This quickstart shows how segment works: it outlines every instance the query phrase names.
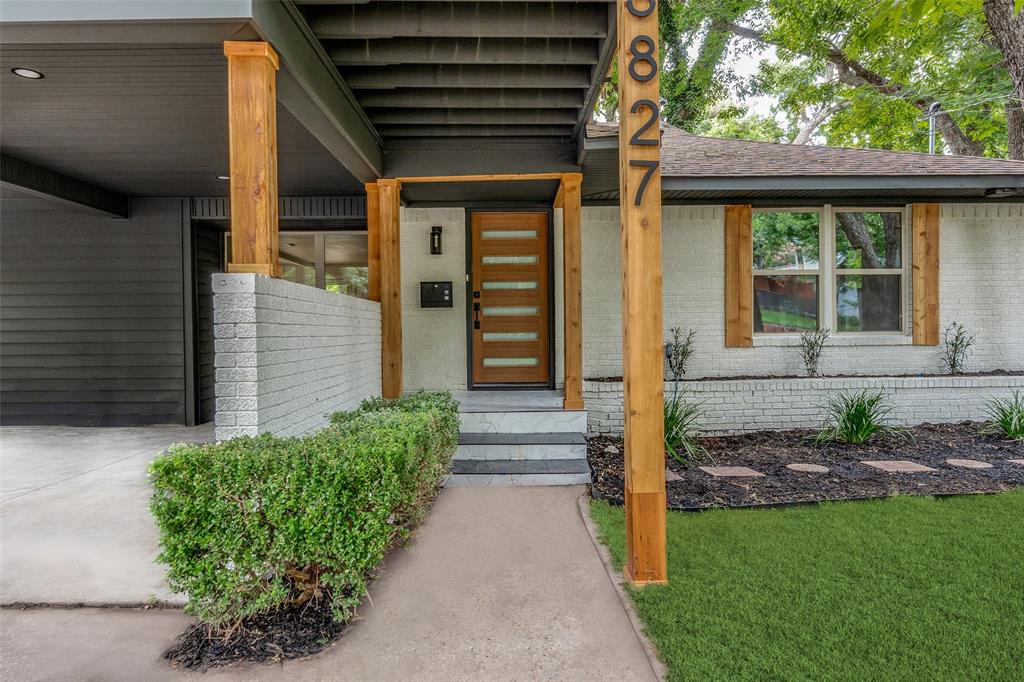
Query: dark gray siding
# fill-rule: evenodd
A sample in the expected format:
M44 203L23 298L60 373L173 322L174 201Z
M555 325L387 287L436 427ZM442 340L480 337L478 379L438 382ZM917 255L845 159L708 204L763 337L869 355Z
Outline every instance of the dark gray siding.
M131 220L117 220L35 199L12 199L5 195L0 215L0 420L5 424L114 425L185 422L182 225L187 218L187 202L177 199L133 199Z
M195 354L196 370L196 381L199 411L199 423L214 421L215 411L215 385L212 274L223 271L222 265L224 240L222 231L216 225L196 223L193 236L196 281L195 285L196 301L196 350Z

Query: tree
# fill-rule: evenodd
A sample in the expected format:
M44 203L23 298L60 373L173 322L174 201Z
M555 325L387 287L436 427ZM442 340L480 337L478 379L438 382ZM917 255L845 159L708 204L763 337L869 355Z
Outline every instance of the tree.
M1014 98L1009 98L1005 106L1008 129L1009 159L1024 159L1024 13L1021 9L1021 3L1013 0L984 0L983 5L986 20L995 42L1004 57L1004 64L1014 83Z

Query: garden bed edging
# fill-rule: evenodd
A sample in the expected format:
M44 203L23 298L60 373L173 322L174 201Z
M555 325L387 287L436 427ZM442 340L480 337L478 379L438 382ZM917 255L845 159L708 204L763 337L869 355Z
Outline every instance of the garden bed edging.
M989 375L981 376L856 377L679 381L679 390L686 398L703 403L704 414L699 423L701 433L707 435L723 435L771 429L815 428L820 426L828 400L835 394L866 389L883 391L895 407L889 418L906 425L915 425L927 422L944 423L986 419L985 403L995 397L1005 398L1017 390L1024 390L1024 375ZM623 382L585 380L583 386L589 433L621 434L623 430ZM672 396L675 383L665 381L665 397Z

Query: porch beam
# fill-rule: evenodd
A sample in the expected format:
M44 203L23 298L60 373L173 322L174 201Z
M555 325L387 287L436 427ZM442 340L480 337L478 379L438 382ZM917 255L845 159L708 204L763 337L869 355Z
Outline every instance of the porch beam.
M487 108L463 109L389 109L369 113L375 125L431 125L435 124L450 125L461 125L465 124L478 125L516 125L520 124L539 125L570 125L576 121L576 112L572 109L517 109L507 110Z
M401 183L395 179L378 180L380 233L381 289L380 293L382 333L382 394L385 399L399 398L403 391L400 256L400 193Z
M319 39L351 39L392 38L410 36L437 37L560 37L603 38L607 32L607 11L605 3L506 3L438 2L420 3L406 2L402 3L376 3L340 8L309 8L307 16L310 27Z
M384 40L372 39L339 41L328 46L328 53L333 63L343 66L426 63L441 64L595 64L598 60L597 42L593 39L555 38L498 38L483 40L472 38L407 37Z
M575 88L583 90L590 88L590 69L586 66L574 65L474 64L439 65L424 64L361 67L344 71L343 75L348 85L354 90L363 90L426 87L455 88L493 88L497 86L507 88L554 88L558 89Z
M228 272L257 273L273 277L279 276L278 207L276 110L276 73L279 67L278 55L268 43L255 41L224 41L224 53L228 61L228 100L232 252Z
M637 16L630 11L634 3L622 2L617 5L617 30L620 115L619 159L622 283L622 326L623 330L625 490L624 496L627 547L625 577L635 585L667 582L665 463L663 410L663 303L660 145L657 140L657 129L640 134L650 121L650 106L636 103L659 101L657 42L659 24L657 6L652 3L647 16ZM643 54L651 54L652 64L639 64L631 74L630 65L638 49L633 40L639 40ZM634 135L641 139L639 144L633 142Z
M130 198L80 180L21 160L4 154L0 154L0 185L34 196L86 208L117 218L130 218Z
M379 188L376 182L365 184L366 196L367 230L368 262L368 299L374 301L381 302L381 233Z
M531 109L549 107L574 109L583 106L584 94L581 89L493 88L407 88L390 91L366 90L356 92L361 104L365 109L442 108L476 108L487 107L507 109Z
M561 180L565 173L553 172L547 173L494 174L456 175L428 176L408 176L397 178L402 185L418 183L476 182L515 181Z
M562 249L563 253L564 367L564 391L563 408L567 410L584 410L582 387L582 300L581 255L582 250L581 231L581 193L582 175L578 173L565 173L562 178L555 205L562 208L563 234Z
M457 124L455 125L379 125L380 132L386 138L402 137L425 138L466 137L539 137L570 138L572 126L511 124L507 125L489 125Z

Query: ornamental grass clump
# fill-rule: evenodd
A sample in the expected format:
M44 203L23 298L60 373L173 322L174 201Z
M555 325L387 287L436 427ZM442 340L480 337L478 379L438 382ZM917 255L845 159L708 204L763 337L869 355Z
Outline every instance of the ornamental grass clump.
M685 466L689 466L697 457L706 454L706 450L700 443L697 437L697 424L703 416L704 412L703 407L699 403L687 401L675 390L672 395L664 401L664 443L666 449L672 457Z
M971 333L964 324L957 322L952 322L944 328L941 351L943 367L946 372L953 375L962 374L976 338L975 334Z
M814 440L818 443L840 442L857 445L864 443L875 434L909 434L908 430L887 424L888 415L895 408L886 398L882 392L872 392L865 390L850 394L840 394L829 400L826 409L825 425Z
M986 404L985 411L989 418L984 428L986 433L998 433L1011 440L1024 441L1024 393L1016 390L1009 399L992 398Z
M161 562L167 564L170 587L188 596L187 610L209 626L211 633L233 631L249 617L299 606L315 599L328 598L336 621L349 619L365 593L368 576L394 542L404 537L423 515L454 455L458 436L457 404L448 393L421 393L395 401L370 401L355 411L332 416L332 426L303 438L281 438L270 435L238 438L216 444L178 445L152 463L150 471L155 490L150 506L160 532Z

